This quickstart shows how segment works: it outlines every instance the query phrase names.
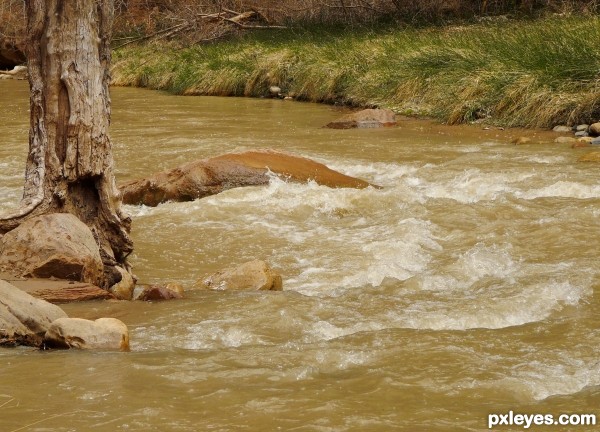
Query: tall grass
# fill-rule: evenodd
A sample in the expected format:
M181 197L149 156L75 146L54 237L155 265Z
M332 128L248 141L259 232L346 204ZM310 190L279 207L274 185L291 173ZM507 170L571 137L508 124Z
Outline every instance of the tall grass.
M273 85L301 100L362 106L388 107L401 113L427 115L449 123L462 123L485 117L489 122L509 126L546 127L561 123L573 123L597 120L600 115L600 17L553 17L531 21L500 21L451 27L405 28L383 27L371 30L330 30L319 28L306 31L267 32L251 33L246 38L180 49L165 44L125 47L114 54L113 82L117 85L134 85L166 90L179 94L245 96L266 96Z

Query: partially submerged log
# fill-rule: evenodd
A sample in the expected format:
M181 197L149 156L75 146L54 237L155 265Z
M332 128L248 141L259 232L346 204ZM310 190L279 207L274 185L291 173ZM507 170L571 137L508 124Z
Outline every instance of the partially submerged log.
M129 204L155 206L163 202L170 201L180 202L193 200L216 194L229 189L245 186L267 185L270 180L270 175L275 174L287 180L295 182L307 182L312 180L322 185L334 188L364 188L371 186L380 188L363 180L348 176L333 170L322 164L306 158L270 150L254 150L240 153L232 153L188 163L174 169L158 173L143 179L128 182L120 186L124 203Z

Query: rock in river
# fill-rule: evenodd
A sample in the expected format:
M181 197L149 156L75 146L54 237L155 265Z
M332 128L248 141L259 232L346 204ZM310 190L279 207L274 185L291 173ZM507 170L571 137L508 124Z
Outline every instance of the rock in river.
M18 277L57 278L89 283L97 285L102 281L104 268L100 255L99 248L90 229L74 215L54 213L31 218L3 236L0 241L0 270Z
M571 144L577 141L577 139L573 137L569 137L561 136L562 137L558 137L553 141L560 144Z
M67 348L90 349L113 350L129 350L129 335L127 327L124 323L117 319L113 318L101 318L94 321L77 318L65 318L56 319L49 327L44 336L44 344L50 348L69 349Z
M555 132L564 133L572 132L573 128L568 126L562 125L558 125L551 129Z
M167 201L188 201L216 194L235 187L265 185L270 181L269 175L273 173L287 180L298 182L313 180L319 184L331 187L354 188L379 187L362 180L348 176L333 170L324 165L309 159L281 152L269 150L255 150L239 153L232 153L188 163L174 169L158 173L142 179L128 182L120 186L124 203L154 206Z
M43 336L50 326L52 322L58 319L68 317L62 309L43 300L37 299L5 281L0 280L0 345L22 345L39 346Z
M228 268L218 272L198 281L195 286L215 290L239 290L256 291L261 290L282 291L282 279L280 275L269 267L264 261L258 260L254 260L233 268Z
M120 281L111 286L109 290L115 297L121 300L131 300L135 286L135 282L131 274L127 271L121 267L115 266L115 271L119 273L121 278Z
M133 300L148 301L156 301L176 299L181 299L184 295L184 290L182 285L176 282L172 282L165 285L140 285L136 287L133 293Z
M395 114L393 111L385 109L366 109L358 112L349 114L327 124L327 128L339 129L362 128L371 128L388 127L396 125L396 119Z

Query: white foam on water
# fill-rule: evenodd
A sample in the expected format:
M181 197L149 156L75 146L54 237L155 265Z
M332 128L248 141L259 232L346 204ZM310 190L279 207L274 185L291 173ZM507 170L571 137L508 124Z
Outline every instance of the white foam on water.
M143 347L132 346L133 349L146 349L153 345L160 347L166 344L178 348L192 350L203 350L228 348L252 345L266 345L264 341L250 329L243 328L238 319L227 318L220 320L206 320L189 322L178 331L173 332L174 328L169 329L168 334L161 329L164 327L139 327L135 330L137 339L147 341ZM188 322L189 318L181 317Z
M285 290L325 299L380 287L387 280L395 280L398 287L393 289L393 307L383 307L387 300L373 296L373 303L381 302L382 312L356 326L344 321L315 320L319 323L306 332L307 339L328 340L362 331L374 331L386 328L412 328L442 330L462 330L476 328L503 328L542 320L561 310L566 305L575 305L590 294L591 283L569 280L568 272L556 274L557 265L549 265L540 269L516 256L510 243L490 245L480 242L454 257L444 255L440 227L428 220L428 211L422 197L452 199L462 205L495 198L501 195L515 193L515 184L537 175L530 172L513 173L509 172L489 173L474 169L443 175L436 181L438 166L417 167L398 164L367 164L342 162L337 167L349 174L375 177L377 171L385 169L390 185L382 189L333 189L310 182L303 184L288 183L274 175L267 186L236 189L190 203L167 203L154 208L128 206L137 218L165 219L157 227L166 224L182 225L204 232L213 244L246 245L257 239L271 247L263 257L285 273ZM216 344L230 347L261 342L253 334L233 331L224 334L213 328L214 339L204 336L193 342L196 348ZM202 257L202 248L196 252Z
M393 163L373 162L356 163L356 161L346 163L332 160L319 160L331 168L347 175L367 180L368 181L386 187L395 187L403 178L414 176L421 168L417 165L409 165Z
M167 223L202 230L215 230L215 243L221 237L231 239L231 233L235 232L239 239L260 238L274 243L278 248L273 257L273 262L287 268L291 276L286 279L286 289L295 290L307 295L341 295L345 290L370 284L377 287L387 277L404 280L424 270L430 261L432 252L441 250L434 233L435 225L414 216L416 209L404 200L404 188L372 189L333 189L310 182L303 184L288 183L278 178L272 178L268 186L234 189L215 196L189 203L166 203L154 208L128 206L128 210L138 218L153 218L166 221L159 224L162 229Z
M464 146L456 148L453 149L461 153L477 153L481 152L481 146L477 145L467 145L469 146Z
M351 275L345 276L341 283L346 287L358 287L367 285L379 286L385 278L391 278L403 281L425 270L431 259L431 251L440 251L441 247L433 237L432 232L432 224L411 218L400 222L393 233L381 240L367 242L361 247L363 262L369 263L364 270Z
M516 197L528 200L539 198L564 198L585 199L596 198L600 197L600 184L591 185L568 181L559 181L547 186L535 189L529 189L515 192Z
M520 325L545 319L568 305L575 305L592 294L593 279L591 275L582 274L576 279L570 277L572 263L565 263L541 265L529 264L513 256L512 245L485 245L479 242L447 265L429 270L412 279L408 285L413 294L428 291L437 292L436 297L413 301L406 310L390 312L390 318L414 328L465 330L472 328L501 328Z
M482 201L490 201L498 198L503 195L512 194L515 190L513 184L525 180L532 175L528 173L521 173L513 176L506 173L485 173L478 169L473 168L464 171L460 174L450 179L441 179L434 182L421 179L413 185L419 189L420 194L431 199L451 199L460 203L469 204L476 203Z
M553 396L576 394L588 387L600 385L600 361L592 364L583 360L571 358L561 355L561 359L540 361L528 361L511 370L511 375L494 381L482 383L482 387L504 389L517 394L525 399L543 400Z
M548 165L553 164L551 165L563 163L567 161L567 158L563 156L551 156L535 155L531 155L533 156L528 156L521 158L519 158L527 162Z
M493 288L486 292L481 290L462 297L444 298L437 301L425 301L414 304L408 309L396 314L394 319L410 328L438 330L463 330L477 328L497 329L521 325L546 319L553 313L562 310L565 305L577 305L580 300L589 294L588 289L571 285L568 281L553 283L547 283L518 287L511 292L494 295Z
M453 273L464 275L470 283L485 277L491 277L502 278L506 280L510 280L519 267L519 263L513 259L512 252L512 246L509 244L503 246L495 244L489 246L480 242L461 255L453 266Z
M310 343L316 341L327 341L354 334L361 332L382 330L387 328L385 325L371 321L364 321L355 323L351 326L345 327L337 326L327 321L321 321L312 322L311 326L305 332L305 337L304 341Z

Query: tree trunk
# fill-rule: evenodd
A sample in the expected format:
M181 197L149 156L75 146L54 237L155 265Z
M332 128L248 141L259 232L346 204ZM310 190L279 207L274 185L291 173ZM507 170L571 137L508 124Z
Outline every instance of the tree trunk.
M97 241L105 267L105 288L114 282L115 265L129 270L126 259L133 249L129 235L130 219L121 212L121 198L114 179L111 139L108 134L110 119L109 75L111 30L114 11L113 0L26 0L28 18L27 49L30 89L30 118L29 151L26 165L25 184L21 207L17 214L0 221L0 235L16 227L27 218L50 213L72 213L90 227Z

